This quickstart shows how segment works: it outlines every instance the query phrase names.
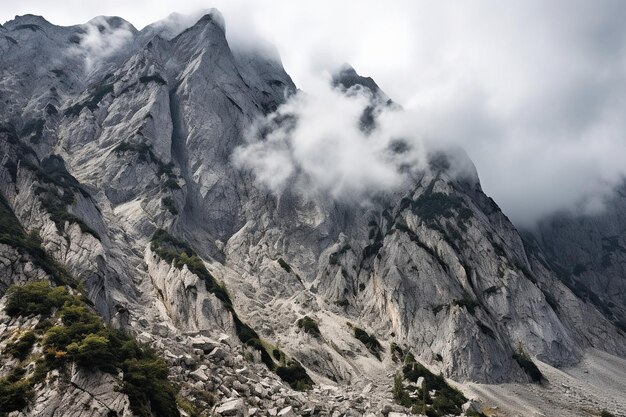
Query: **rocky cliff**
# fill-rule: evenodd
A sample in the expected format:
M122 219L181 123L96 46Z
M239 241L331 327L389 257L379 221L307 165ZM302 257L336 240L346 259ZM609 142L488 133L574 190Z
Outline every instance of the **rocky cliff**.
M275 194L256 184L253 173L232 164L232 155L255 120L274 111L297 91L274 51L230 48L221 16L215 10L179 32L163 21L139 31L120 18L100 17L80 26L58 27L35 15L17 17L0 28L0 138L2 211L0 295L11 285L43 280L81 294L108 325L152 346L170 365L170 380L180 389L177 412L228 415L291 415L295 414L346 415L390 413L391 407L393 376L405 364L405 380L420 374L440 404L447 392L455 405L435 412L461 413L455 392L437 373L460 382L529 382L536 378L531 357L556 366L573 366L591 346L619 356L626 356L626 337L607 310L560 279L558 265L580 258L576 248L562 252L563 261L550 254L562 235L544 233L539 244L526 243L496 203L484 194L470 160L459 150L428 153L428 167L412 171L400 189L370 196L370 204L339 200L328 194L304 195L293 185ZM138 413L131 400L108 388L125 375L84 369L73 362L48 371L47 379L35 386L35 398L14 415L105 415ZM373 81L346 67L333 81L337 89L376 89L363 126L370 129L380 106L394 105ZM17 330L35 329L37 314L18 319L3 315L0 336L13 344ZM600 241L613 253L620 252L608 222L579 274L590 273ZM617 279L594 278L593 292L604 294L623 310ZM3 363L0 374L8 379L18 367L37 360L36 352L28 358ZM146 411L155 414L155 399Z

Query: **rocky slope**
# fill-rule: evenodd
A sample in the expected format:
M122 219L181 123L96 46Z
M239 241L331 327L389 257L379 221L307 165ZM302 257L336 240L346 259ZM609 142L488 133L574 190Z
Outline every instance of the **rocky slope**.
M392 386L403 361L427 365L421 381L430 381L430 371L463 382L529 382L532 378L531 356L554 366L574 366L591 346L622 358L626 353L626 337L600 307L562 283L543 246L527 244L496 204L483 193L477 176L468 159L459 149L429 154L429 166L412 174L400 190L372 196L368 206L318 193L313 199L291 186L276 195L255 184L253 173L235 167L230 159L252 122L283 104L297 90L272 50L230 49L220 13L213 11L180 32L164 21L138 31L120 18L100 17L80 26L58 27L37 16L20 16L0 27L1 191L3 198L0 295L12 284L44 280L77 288L111 327L130 332L140 341L153 346L170 364L170 379L180 388L179 407L190 414L188 402L205 415L355 415L388 413L393 409ZM118 376L71 369L66 377L37 387L35 400L17 415L67 415L102 415L102 404L126 404L106 388ZM373 81L347 68L333 80L337 88L377 89L362 128L369 130L375 121L377 106L393 105ZM15 340L15 329L37 326L2 316L1 340ZM0 368L3 377L25 363L12 361ZM61 410L64 400L81 397L80 388L90 395ZM131 415L128 409L116 406L117 415ZM70 391L53 384L69 384Z
M543 220L531 235L534 239L534 243L541 246L550 264L560 277L576 294L594 304L622 330L626 330L626 242L623 237L626 226L626 181L616 188L614 195L606 201L605 208L598 214L585 216L568 213L559 213Z

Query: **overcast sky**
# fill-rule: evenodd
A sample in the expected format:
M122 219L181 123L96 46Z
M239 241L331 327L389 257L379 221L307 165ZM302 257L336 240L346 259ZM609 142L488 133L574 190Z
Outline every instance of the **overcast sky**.
M84 22L97 15L119 15L140 28L173 12L188 13L216 6L225 16L228 37L262 36L275 44L291 77L302 90L313 89L320 77L345 61L353 65L359 73L373 77L386 93L414 115L416 134L433 140L463 145L477 166L484 188L518 225L530 225L536 219L557 209L594 210L626 172L626 1L474 1L470 2L401 0L380 2L357 0L275 1L172 1L0 0L0 21L7 21L17 14L41 14L53 23L67 25Z

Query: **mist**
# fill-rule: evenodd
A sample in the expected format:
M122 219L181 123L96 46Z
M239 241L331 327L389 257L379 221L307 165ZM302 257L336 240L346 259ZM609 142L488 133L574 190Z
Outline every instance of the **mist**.
M388 106L368 90L356 86L345 92L331 86L331 79L324 79L310 92L299 92L293 95L273 113L257 121L250 129L246 137L247 144L236 149L233 156L235 166L253 171L257 181L275 193L280 193L286 186L295 184L298 190L328 193L336 199L364 201L374 193L393 190L401 185L411 171L424 168L426 153L420 140L403 121L405 113L393 106ZM364 128L362 121L363 113L371 105L378 114L376 126L371 129Z
M362 75L371 76L391 98L405 109L403 129L414 129L409 136L419 141L460 145L466 150L476 165L484 189L518 226L530 227L540 218L562 209L581 215L602 211L603 202L626 175L626 24L626 3L616 0L600 0L592 4L581 0L529 1L511 4L490 0L481 0L469 3L397 0L386 2L348 0L340 2L325 0L307 3L278 0L259 2L236 0L166 2L162 0L127 2L73 2L63 10L43 0L26 0L5 5L1 12L6 21L19 13L39 13L55 23L74 24L101 14L120 15L140 28L175 11L185 14L216 6L224 15L228 40L235 45L264 38L275 45L290 76L309 98L300 97L282 112L321 111L315 103L322 99L336 100L326 107L336 112L332 115L315 114L343 129L347 134L313 131L309 135L327 139L317 143L298 129L267 139L273 148L255 149L254 140L237 156L239 162L249 167L245 154L268 153L257 161L266 178L259 180L272 189L285 182L305 178L333 194L358 193L397 182L395 165L387 160L386 149L344 127L356 113L357 101L343 102L328 91L317 91L331 72L347 61ZM315 154L309 161L297 156L300 143L328 144L335 154L327 161ZM380 170L376 176L363 172L350 155L354 152ZM277 166L288 166L287 174L278 173ZM365 186L353 186L351 178ZM338 120L342 110L347 121ZM308 126L305 117L298 126Z
M116 19L109 19L99 16L90 20L82 26L83 32L79 37L79 42L69 47L69 54L81 57L84 61L85 72L88 74L99 66L98 65L108 58L123 50L123 48L132 42L135 29L125 21Z

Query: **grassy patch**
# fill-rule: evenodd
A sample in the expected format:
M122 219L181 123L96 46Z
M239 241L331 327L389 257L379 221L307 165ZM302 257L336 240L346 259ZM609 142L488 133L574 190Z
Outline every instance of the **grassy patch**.
M317 322L308 316L305 316L297 320L296 325L306 333L310 334L315 337L320 337L321 335Z
M465 307L469 313L473 315L475 314L475 310L479 305L477 302L466 295L461 299L457 299L453 301L453 304L461 307Z
M67 108L64 113L65 116L77 116L81 113L84 108L86 108L93 112L99 108L99 104L102 99L109 94L113 93L114 89L113 84L104 83L94 87L91 92L90 96L82 102L75 104Z
M117 330L106 327L99 316L87 306L80 296L71 294L63 287L50 287L45 281L18 286L12 286L7 293L9 298L6 309L7 314L14 316L29 315L35 313L50 315L54 313L54 319L57 324L47 328L39 341L44 351L44 356L38 360L34 374L28 378L21 378L17 381L1 381L0 392L8 392L7 399L0 399L1 409L19 410L25 407L31 394L33 386L42 381L50 370L63 368L67 364L73 362L85 370L98 370L116 375L122 370L123 374L123 382L120 391L128 395L133 413L140 417L149 417L155 414L160 416L175 417L180 415L176 406L175 389L168 379L168 367L153 351L139 344L130 336Z
M278 366L276 369L276 373L282 380L286 382L294 389L302 391L310 389L314 383L300 363L293 359L292 359L284 366Z
M172 162L166 163L157 157L153 150L152 145L141 142L137 143L125 142L120 142L112 151L118 154L132 153L137 155L139 161L147 163L154 163L157 167L157 177L165 176L166 178L162 186L164 189L175 190L180 188L176 180L176 176L173 171L174 165Z
M156 73L157 74L148 75L139 77L139 81L142 83L146 84L152 82L163 85L167 85L167 82L164 80L160 74Z
M31 351L34 344L37 339L37 337L33 331L28 331L22 334L18 340L12 343L8 344L5 351L10 355L20 360L24 360L28 355Z
M0 243L6 244L12 247L22 255L27 255L30 260L38 267L48 274L57 284L71 284L72 280L63 267L48 255L42 247L40 237L36 231L26 234L6 201L2 195L0 195Z
M171 197L167 196L162 198L161 202L163 207L167 209L171 214L176 215L178 214L178 211L176 207L175 202Z
M436 375L431 372L425 367L415 360L412 354L407 353L404 359L404 365L402 370L402 374L397 374L394 379L393 391L392 391L395 402L412 409L412 412L418 414L423 412L428 416L438 417L446 415L460 415L462 411L461 407L467 400L462 393L449 385L447 383L442 375ZM420 377L424 379L421 388L414 385ZM404 380L409 382L405 385ZM434 391L433 395L429 394ZM410 395L411 391L414 395Z
M199 277L204 281L207 290L227 305L232 306L230 298L226 291L215 279L208 271L202 261L191 247L183 241L177 239L164 230L159 228L154 234L151 241L151 250L168 263L173 263L176 268L181 269L185 266L193 273Z
M67 171L63 159L56 155L52 155L42 160L41 166L25 163L23 165L35 174L41 185L35 188L35 192L40 198L42 206L49 214L51 219L55 224L60 233L64 231L64 227L66 222L77 224L83 233L88 233L100 241L100 236L91 228L79 218L68 211L67 207L75 203L75 194L80 193L87 198L89 195L80 185L78 181Z
M163 229L158 229L153 236L151 242L151 250L156 253L159 257L169 263L173 263L175 267L181 269L186 265L190 271L202 279L205 283L207 291L215 295L219 300L223 302L224 306L232 315L235 326L235 330L239 339L244 345L252 348L260 352L262 361L269 369L278 373L278 369L276 364L257 332L241 320L238 316L226 291L215 279L208 271L202 261L191 247L183 241L177 239ZM301 387L308 386L308 382L304 383L294 385ZM282 374L287 376L292 374L290 372L283 370ZM280 374L278 375L291 385L293 381L287 381ZM307 372L302 368L305 374Z
M375 357L380 360L380 355L383 350L383 347L375 337L369 334L364 330L355 326L353 329L355 338L362 342Z

